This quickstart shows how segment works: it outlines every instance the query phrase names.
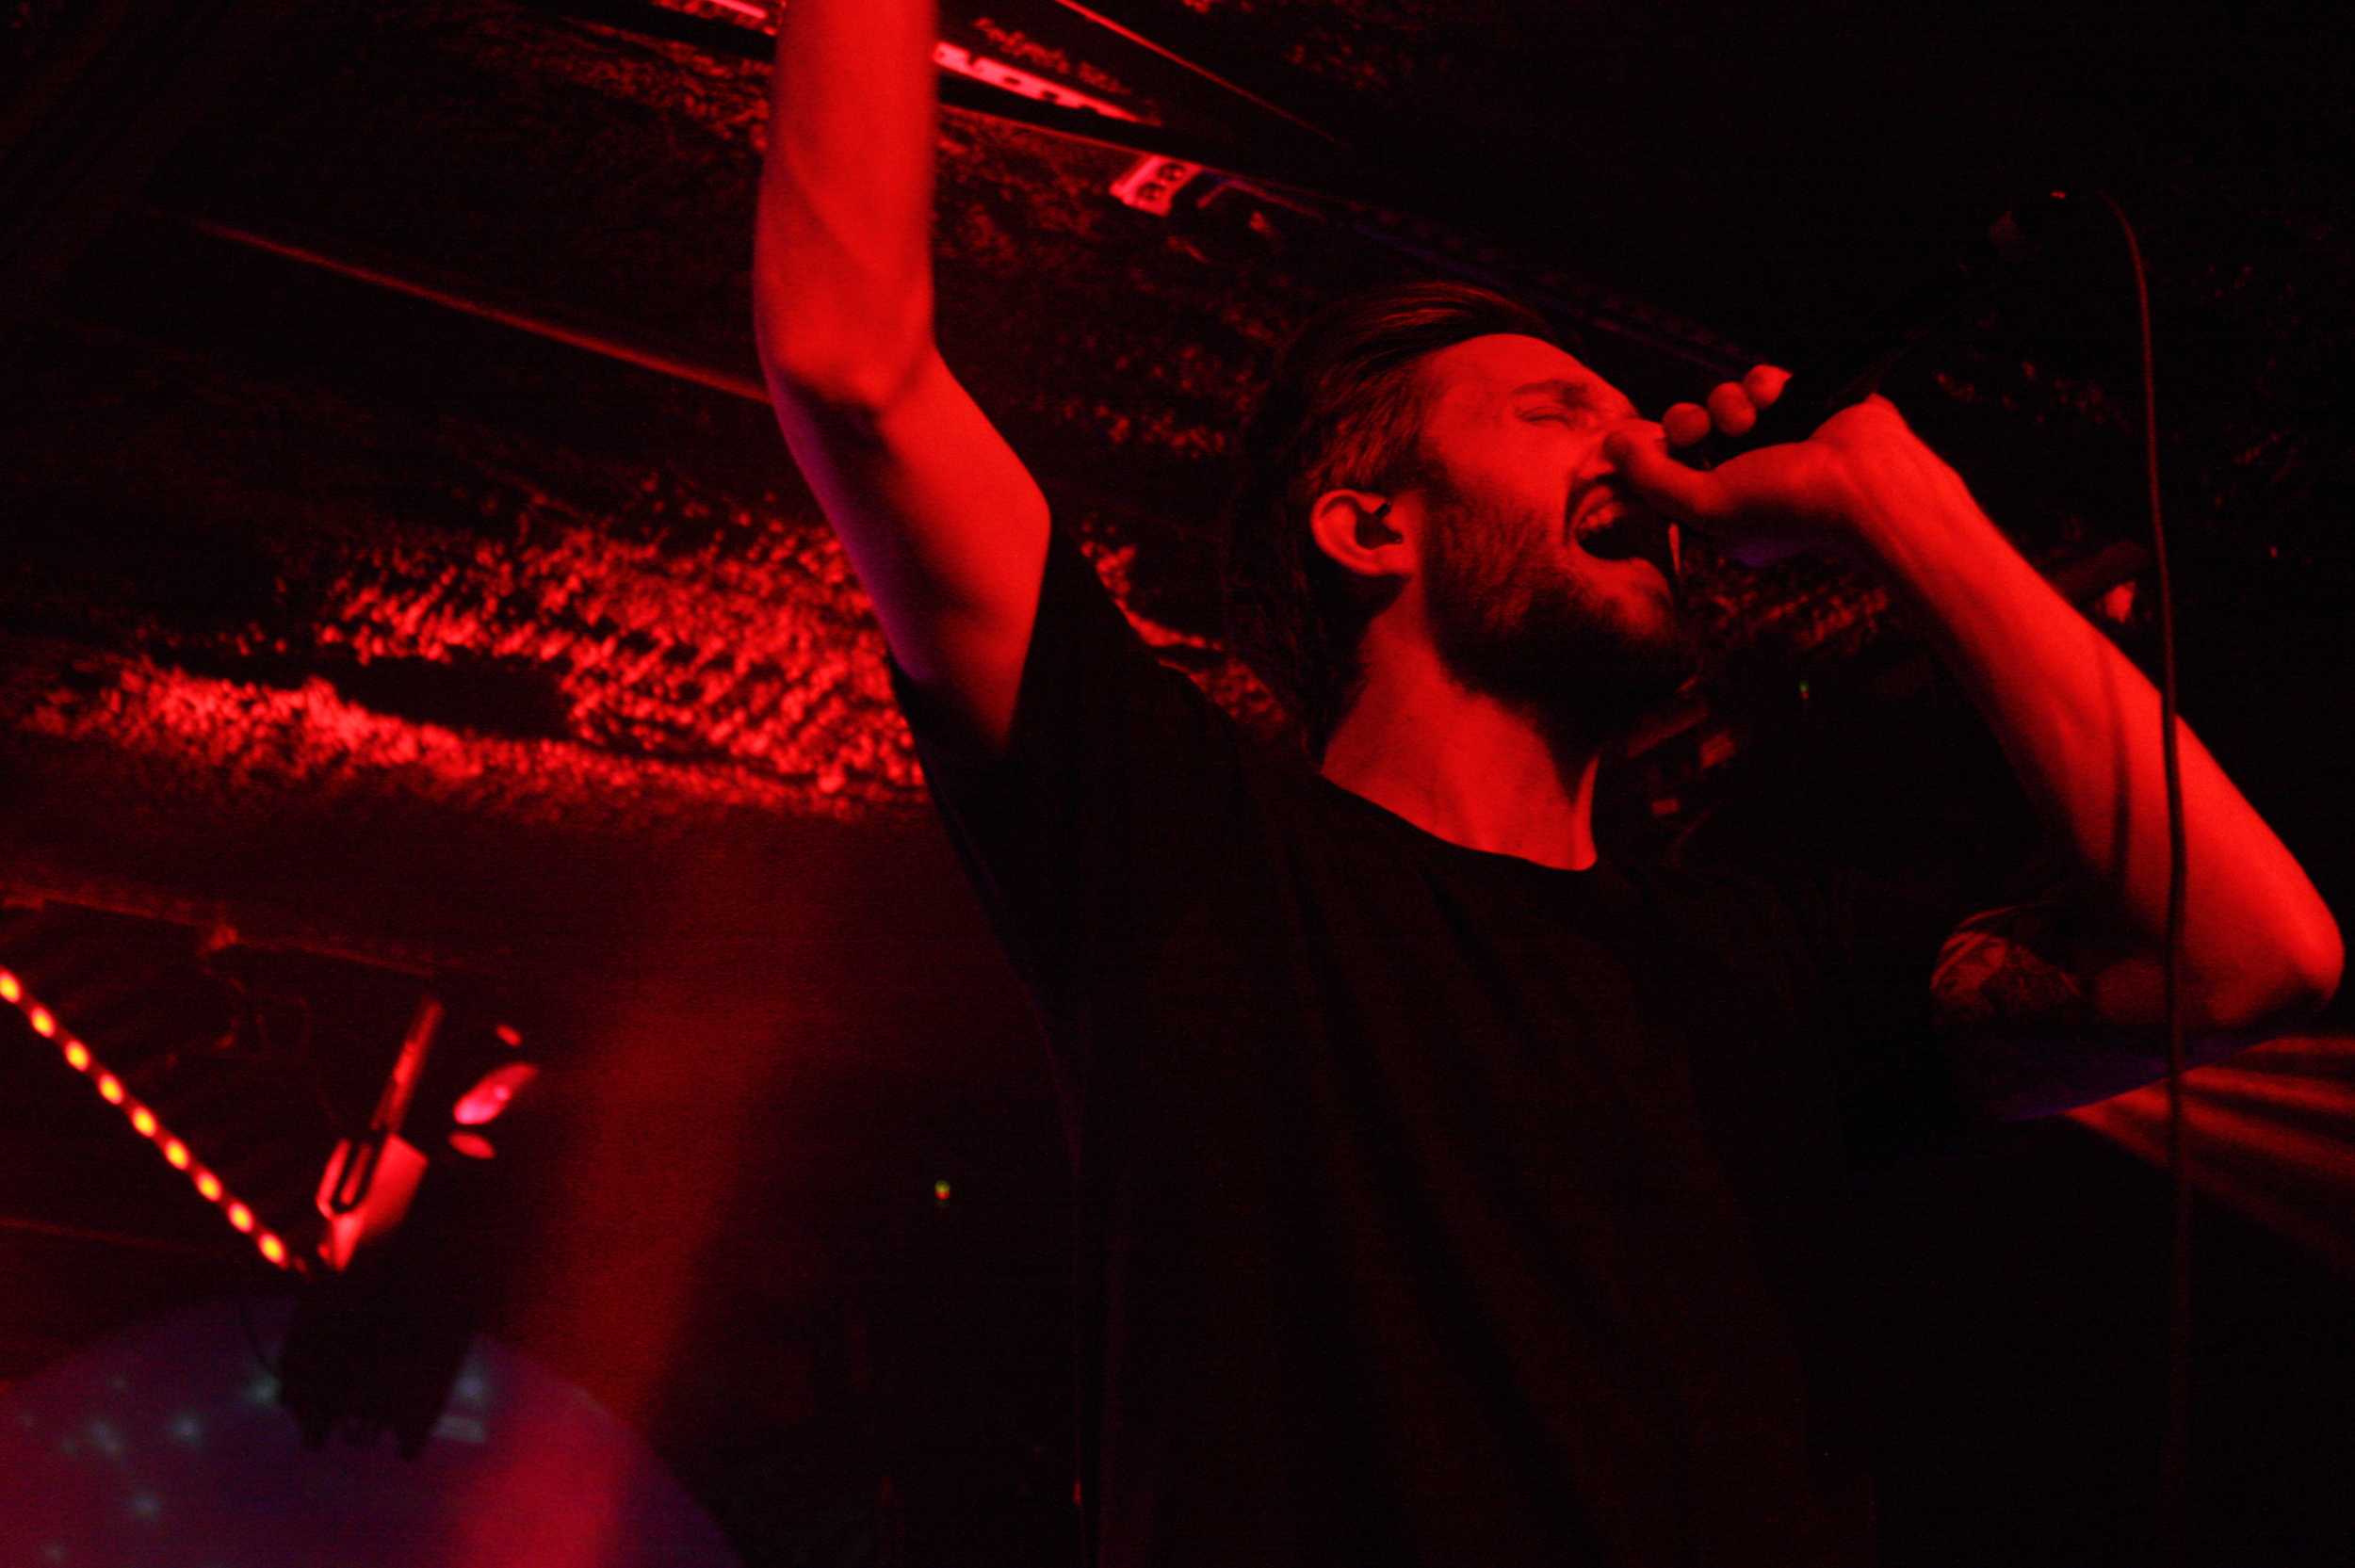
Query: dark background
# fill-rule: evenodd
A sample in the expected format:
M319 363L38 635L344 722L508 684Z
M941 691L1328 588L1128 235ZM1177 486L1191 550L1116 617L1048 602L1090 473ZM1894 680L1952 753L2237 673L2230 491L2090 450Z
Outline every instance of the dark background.
M768 40L731 8L455 0L398 7L12 3L0 57L0 952L109 1060L212 1041L144 1080L208 1159L284 1165L292 1235L310 1161L364 1115L417 991L453 997L452 1032L513 1022L548 1075L447 1245L480 1280L483 1322L577 1381L648 1436L756 1562L1051 1560L1070 1537L1063 1145L1028 1015L928 815L863 602L756 397L745 277ZM2137 658L2154 655L2129 271L2090 192L2115 191L2148 253L2185 714L2343 910L2350 881L2344 728L2355 465L2343 385L2354 271L2345 47L2289 8L1584 7L1528 0L1129 0L1098 8L1241 90L1228 90L1050 2L950 5L950 40L1143 117L1096 121L952 76L941 139L939 325L950 361L1022 452L1143 630L1253 723L1266 704L1218 650L1208 539L1230 435L1267 350L1315 304L1351 286L1443 271L1535 298L1648 409L1764 358L1795 364L1959 255L1996 213L2056 187L2080 210L2016 286L1906 364L1889 389L2034 559L2136 585L2104 622ZM2021 1126L1902 1167L1857 1220L1888 1258L1884 1535L1890 1562L2118 1561L2154 1548L2168 1224L2148 1102ZM1866 584L1807 562L1755 575L1702 559L1691 586L1718 650L1696 721L1620 770L1613 833L1833 854L1985 901L2025 876L2039 846L1989 742ZM2203 1091L2191 1561L2348 1561L2350 1107L2342 1007L2255 1079ZM9 1021L0 1075L0 1381L178 1300L277 1280L29 1031ZM1109 188L1148 149L1210 163L1163 217L1119 203ZM111 976L128 1024L109 1037L66 1001ZM222 1122L205 1096L234 1077L246 1113Z

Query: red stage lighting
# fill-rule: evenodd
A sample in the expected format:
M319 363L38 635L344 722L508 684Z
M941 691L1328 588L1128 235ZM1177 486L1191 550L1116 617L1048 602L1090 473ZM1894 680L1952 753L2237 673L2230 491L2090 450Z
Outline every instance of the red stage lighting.
M2194 1068L2182 1080L2191 1182L2199 1190L2355 1276L2355 1034L2334 1033L2282 1037L2239 1054L2229 1063ZM2162 1169L2167 1164L2167 1086L2160 1082L2069 1112L2070 1118Z
M451 1113L452 1121L462 1126L477 1126L488 1123L505 1110L512 1099L539 1075L539 1068L528 1063L516 1062L504 1065L490 1071L458 1101Z

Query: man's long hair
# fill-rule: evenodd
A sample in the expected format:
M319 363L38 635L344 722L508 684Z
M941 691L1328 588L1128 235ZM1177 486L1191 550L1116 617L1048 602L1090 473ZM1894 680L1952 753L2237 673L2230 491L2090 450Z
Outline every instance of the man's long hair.
M1279 353L1264 394L1243 430L1242 477L1225 529L1224 582L1230 645L1299 723L1311 755L1320 757L1363 684L1359 641L1379 603L1314 542L1308 522L1315 498L1335 487L1384 492L1410 483L1420 470L1425 392L1418 368L1424 356L1474 337L1511 332L1560 343L1560 334L1534 310L1489 290L1456 283L1428 282L1376 290L1340 300L1310 317Z

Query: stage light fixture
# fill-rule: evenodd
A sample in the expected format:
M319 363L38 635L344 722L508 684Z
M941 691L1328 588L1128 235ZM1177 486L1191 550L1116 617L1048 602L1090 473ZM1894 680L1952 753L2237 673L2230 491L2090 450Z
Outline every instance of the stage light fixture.
M504 1112L515 1096L538 1077L540 1069L529 1063L512 1062L492 1069L460 1098L452 1109L451 1120L460 1125L471 1127L486 1124Z
M327 1224L319 1253L330 1269L348 1270L364 1248L391 1237L406 1217L425 1174L428 1157L401 1135L412 1099L430 1058L445 1013L440 1000L430 994L421 997L365 1132L339 1141L328 1158L316 1196L316 1206Z
M88 1078L99 1098L121 1111L129 1125L274 1268L303 1275L346 1267L364 1241L398 1227L423 1174L427 1157L399 1138L397 1131L426 1066L429 1046L443 1017L442 1004L430 994L421 999L369 1136L344 1141L331 1157L317 1196L329 1228L314 1257L276 1231L251 1201L235 1191L165 1120L167 1113L132 1091L130 1079L111 1070L54 1008L37 997L19 972L0 968L0 1000L17 1009L35 1034L55 1043L68 1068ZM488 1140L469 1130L502 1116L540 1074L538 1066L510 1059L482 1073L449 1116L451 1151L478 1163L495 1153ZM523 1036L512 1024L499 1023L485 1032L502 1052L520 1049Z
M317 1447L333 1431L392 1430L399 1452L414 1456L434 1430L480 1311L480 1294L495 1246L476 1225L494 1181L491 1142L476 1128L506 1113L539 1070L510 1056L522 1038L512 1027L479 1023L445 1028L442 1004L430 994L422 998L366 1128L337 1144L319 1183L316 1204L327 1222L315 1285L300 1299L283 1348L281 1403L296 1416L307 1446Z

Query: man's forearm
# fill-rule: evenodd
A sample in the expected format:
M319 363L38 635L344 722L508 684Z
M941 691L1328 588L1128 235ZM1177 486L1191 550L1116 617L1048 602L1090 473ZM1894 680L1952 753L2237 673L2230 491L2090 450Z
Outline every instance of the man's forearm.
M771 88L769 146L760 189L754 267L755 321L762 356L773 385L872 401L886 397L932 351L932 290L929 232L936 105L933 55L937 24L934 0L793 0L783 11Z
M842 542L902 671L986 749L1005 744L1027 656L1049 533L1048 505L1030 473L941 359L934 339L930 232L936 103L934 0L792 0L782 20L755 250L755 332L782 434L815 497Z
M1994 731L2027 790L2073 848L2080 865L2110 897L2134 946L2148 960L2163 946L2170 869L2159 696L2149 681L2010 546L1952 473L1921 448L1928 468L1909 489L1920 499L1903 517L1868 512L1859 520L1858 542L1921 620ZM2337 983L2343 950L2335 923L2300 866L2186 727L2179 727L2187 859L2185 971L2195 1029L2243 1028L2327 998ZM2114 1022L2152 1023L2156 1003L2150 962L2117 964L2094 1000Z

